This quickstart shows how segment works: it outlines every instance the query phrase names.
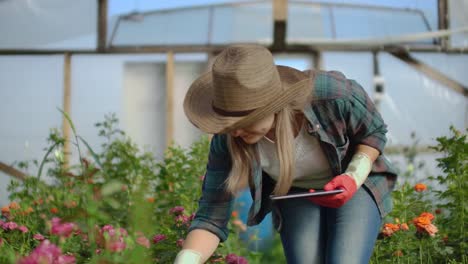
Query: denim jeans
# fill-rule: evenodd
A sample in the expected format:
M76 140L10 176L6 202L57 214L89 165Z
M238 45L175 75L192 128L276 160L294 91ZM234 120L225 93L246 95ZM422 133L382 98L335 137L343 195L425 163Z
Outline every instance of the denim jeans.
M350 264L363 264L369 262L380 228L382 220L376 204L365 188L361 187L349 201L341 207L336 209L319 206L303 198L288 199L275 202L274 208L280 223L275 225L280 233L286 259L289 264L311 264L316 263L339 264L343 263Z

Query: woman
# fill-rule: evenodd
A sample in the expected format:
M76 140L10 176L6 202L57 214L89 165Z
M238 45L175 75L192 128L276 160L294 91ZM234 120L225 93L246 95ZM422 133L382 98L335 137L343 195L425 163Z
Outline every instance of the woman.
M245 187L249 185L254 201L249 212L248 226L258 224L272 208L276 230L280 233L286 258L289 263L368 263L381 225L381 220L391 209L390 192L394 185L396 175L389 162L381 155L386 141L386 126L366 93L355 81L346 79L341 73L316 71L302 72L289 67L275 65L271 53L263 47L254 45L236 45L226 48L217 56L211 71L199 77L191 86L185 98L184 109L187 116L194 125L205 132L214 134L211 144L208 163L199 208L193 221L183 247L176 259L175 263L201 263L206 261L228 234L227 225L232 210L233 196ZM268 196L307 191L311 189L344 190L339 194L310 198L288 199L272 203Z

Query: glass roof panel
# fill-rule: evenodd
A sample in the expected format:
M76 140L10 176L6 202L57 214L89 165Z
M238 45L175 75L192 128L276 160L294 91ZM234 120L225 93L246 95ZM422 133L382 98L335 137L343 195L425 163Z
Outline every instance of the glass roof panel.
M405 7L395 7L368 5L362 5L347 3L317 3L302 1L295 1L289 3L288 26L288 31L287 38L288 42L301 43L310 43L318 39L328 39L332 40L378 38L411 34L431 31L431 26L429 21L424 12L418 9L412 9ZM419 41L425 43L433 43L432 39Z
M111 39L111 45L172 45L195 44L206 44L208 34L209 22L209 7L201 7L203 8L184 9L180 9L164 11L159 11L147 13L132 13L125 16L121 16L117 23L115 32Z
M111 37L111 44L115 46L122 45L195 45L220 44L246 42L253 42L272 43L273 22L271 3L256 3L228 4L210 6L183 8L164 10L142 13L135 12L120 16Z
M237 5L215 7L214 11L212 29L212 35L210 41L213 44L219 44L245 42L260 42L266 44L272 43L273 27L272 7L271 3L245 3Z
M331 38L331 30L328 18L328 8L319 6L302 3L291 3L288 8L287 41L297 42L306 41L309 39L326 38Z

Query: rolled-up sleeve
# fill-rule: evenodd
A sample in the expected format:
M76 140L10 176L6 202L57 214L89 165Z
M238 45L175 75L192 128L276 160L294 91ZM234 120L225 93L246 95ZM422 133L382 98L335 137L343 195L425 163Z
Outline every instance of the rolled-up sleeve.
M211 141L208 165L202 187L202 196L199 201L199 207L188 231L196 229L204 229L216 235L222 242L227 239L229 231L227 226L233 207L233 196L225 190L225 183L231 168L230 156L227 148L225 135L215 135Z
M350 88L350 95L346 102L345 107L347 114L347 133L352 136L355 143L367 145L376 149L381 153L383 152L387 139L385 134L387 133L387 127L373 102L363 88L354 80L348 80L348 88Z

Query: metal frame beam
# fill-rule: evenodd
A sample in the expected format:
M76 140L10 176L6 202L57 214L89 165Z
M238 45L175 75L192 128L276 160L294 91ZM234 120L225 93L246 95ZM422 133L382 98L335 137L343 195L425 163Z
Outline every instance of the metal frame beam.
M448 0L438 0L438 29L441 30L445 30L449 29L449 21L448 4ZM441 37L439 43L444 51L449 47L449 37Z
M465 96L468 96L468 87L448 77L444 74L424 63L411 56L409 53L403 50L398 51L388 52L395 57L406 63L416 70L424 74L430 78L457 92Z
M0 171L1 171L8 175L18 179L21 180L25 180L28 176L24 173L11 166L8 165L0 161Z
M101 52L105 51L107 44L107 27L108 29L107 21L108 17L107 13L108 9L108 0L98 0L98 4L97 31L97 50Z

